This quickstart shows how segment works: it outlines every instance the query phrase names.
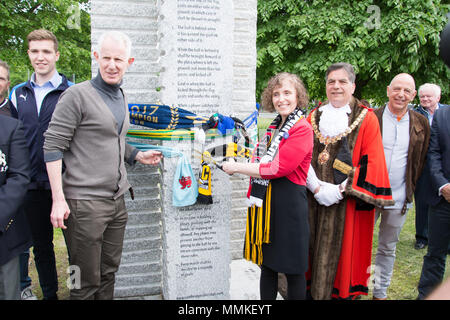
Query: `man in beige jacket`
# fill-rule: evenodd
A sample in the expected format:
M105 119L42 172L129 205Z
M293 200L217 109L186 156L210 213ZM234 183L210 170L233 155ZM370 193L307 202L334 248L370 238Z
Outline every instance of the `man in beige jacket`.
M54 227L63 229L69 255L70 264L75 272L74 277L80 279L70 291L70 299L113 299L115 278L120 262L127 216L123 194L130 188L125 167L125 161L132 165L135 161L145 164L158 164L162 156L160 152L154 151L141 152L125 143L125 137L129 127L129 115L126 98L120 86L125 72L134 60L131 56L131 42L127 36L120 32L109 32L102 35L98 42L98 50L94 51L94 56L99 66L99 73L94 79L73 86L62 95L57 105L45 136L44 155L52 191L53 204L51 215L51 221ZM64 173L62 163L63 159L65 166Z

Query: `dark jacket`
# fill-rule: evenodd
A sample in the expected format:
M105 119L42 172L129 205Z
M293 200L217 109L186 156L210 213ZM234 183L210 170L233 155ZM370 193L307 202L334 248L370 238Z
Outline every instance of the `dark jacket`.
M409 203L413 201L413 195L417 181L422 171L426 158L430 136L430 127L427 118L420 114L412 110L408 110L409 114L409 133L410 137L408 149L406 175L406 202ZM380 127L381 133L383 133L383 127L382 118L386 105L375 110L374 112L378 119ZM404 210L407 208L404 205Z
M27 190L27 186L30 180L29 155L21 123L17 120L11 117L0 115L0 265L4 264L31 246L31 236L25 214L21 207Z
M430 200L436 199L429 196L431 191L430 190L431 181L430 172L428 161L426 161L423 168L422 172L417 182L415 192L415 196L416 202L421 202L426 204L430 204ZM423 115L427 118L428 112L420 105L414 110ZM449 108L450 106L445 104L439 104L439 109L445 108Z
M429 203L432 205L436 205L443 197L438 195L438 189L445 184L450 182L450 108L441 108L443 109L438 109L434 115L431 131L430 143L427 160L429 164L431 180L430 193L430 199Z
M428 118L428 112L425 107L424 109L422 105L418 105L417 108L413 109L417 112L423 115L427 118ZM448 107L449 107L449 105L438 103L439 104L439 108Z
M16 105L11 110L12 116L20 120L23 124L26 139L30 154L31 164L31 182L28 189L45 189L50 190L50 186L43 155L44 133L47 129L56 105L60 96L71 84L64 75L61 74L62 78L62 82L57 88L46 95L42 103L39 116L37 112L36 101L34 91L30 81L18 85L14 87L11 94L15 98L11 101L16 101Z
M12 109L11 102L8 100L7 100L5 105L3 105L0 109L0 114L3 115L7 116L11 116L11 107ZM4 102L3 100L2 103ZM1 102L0 104L1 106Z

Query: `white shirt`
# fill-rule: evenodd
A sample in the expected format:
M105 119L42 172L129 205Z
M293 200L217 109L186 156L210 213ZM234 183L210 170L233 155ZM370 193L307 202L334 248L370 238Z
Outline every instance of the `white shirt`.
M55 72L52 78L41 86L38 85L35 81L35 73L33 73L30 81L32 86L34 90L36 102L37 111L38 115L39 115L43 100L48 93L56 89L62 82L62 77L55 69Z
M387 209L400 209L403 207L406 197L406 172L409 143L409 111L399 120L398 120L396 115L392 114L387 105L383 114L382 138L386 162L390 182L392 191L392 195L395 202L394 206L384 207ZM406 208L411 208L413 203L408 203Z

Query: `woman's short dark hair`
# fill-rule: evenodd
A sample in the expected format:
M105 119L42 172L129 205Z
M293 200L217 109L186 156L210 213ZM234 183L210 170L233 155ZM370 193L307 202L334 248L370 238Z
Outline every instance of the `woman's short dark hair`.
M287 80L291 82L294 86L296 90L297 94L297 108L307 108L309 99L307 91L301 79L295 74L290 73L286 72L281 72L272 77L268 82L267 86L264 90L261 97L261 102L263 110L270 112L276 111L274 105L273 107L272 96L273 92L277 87L281 86L283 81Z

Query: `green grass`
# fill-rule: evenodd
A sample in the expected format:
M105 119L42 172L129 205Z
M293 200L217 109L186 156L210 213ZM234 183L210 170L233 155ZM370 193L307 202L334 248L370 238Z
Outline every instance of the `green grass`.
M420 277L423 261L423 256L427 253L427 248L420 250L414 249L415 239L415 212L414 207L407 212L407 218L400 235L400 239L397 245L395 264L390 286L387 293L389 300L412 300L416 299L418 294L417 287ZM375 266L375 258L378 241L378 234L380 219L379 219L375 228L372 255L372 265ZM450 275L450 259L447 257L446 271L443 279L447 279ZM369 295L361 298L363 299L372 299L372 291L370 287Z
M417 296L417 286L420 276L423 261L423 257L426 253L426 249L420 250L414 249L415 237L415 213L413 207L407 214L407 218L400 235L400 240L397 245L396 259L391 284L388 290L388 299L393 300L414 300ZM67 272L68 264L67 253L64 240L61 229L55 229L54 234L54 242L59 281L59 288L58 295L60 299L68 299L69 293L66 283L69 276ZM29 270L32 281L32 289L39 299L42 299L42 293L39 284L32 254L31 252L30 257L30 266ZM378 240L378 230L379 220L375 228L374 236L372 263L374 264ZM445 278L450 277L450 258L447 259ZM363 296L362 300L372 299L372 290L370 289L368 296Z

